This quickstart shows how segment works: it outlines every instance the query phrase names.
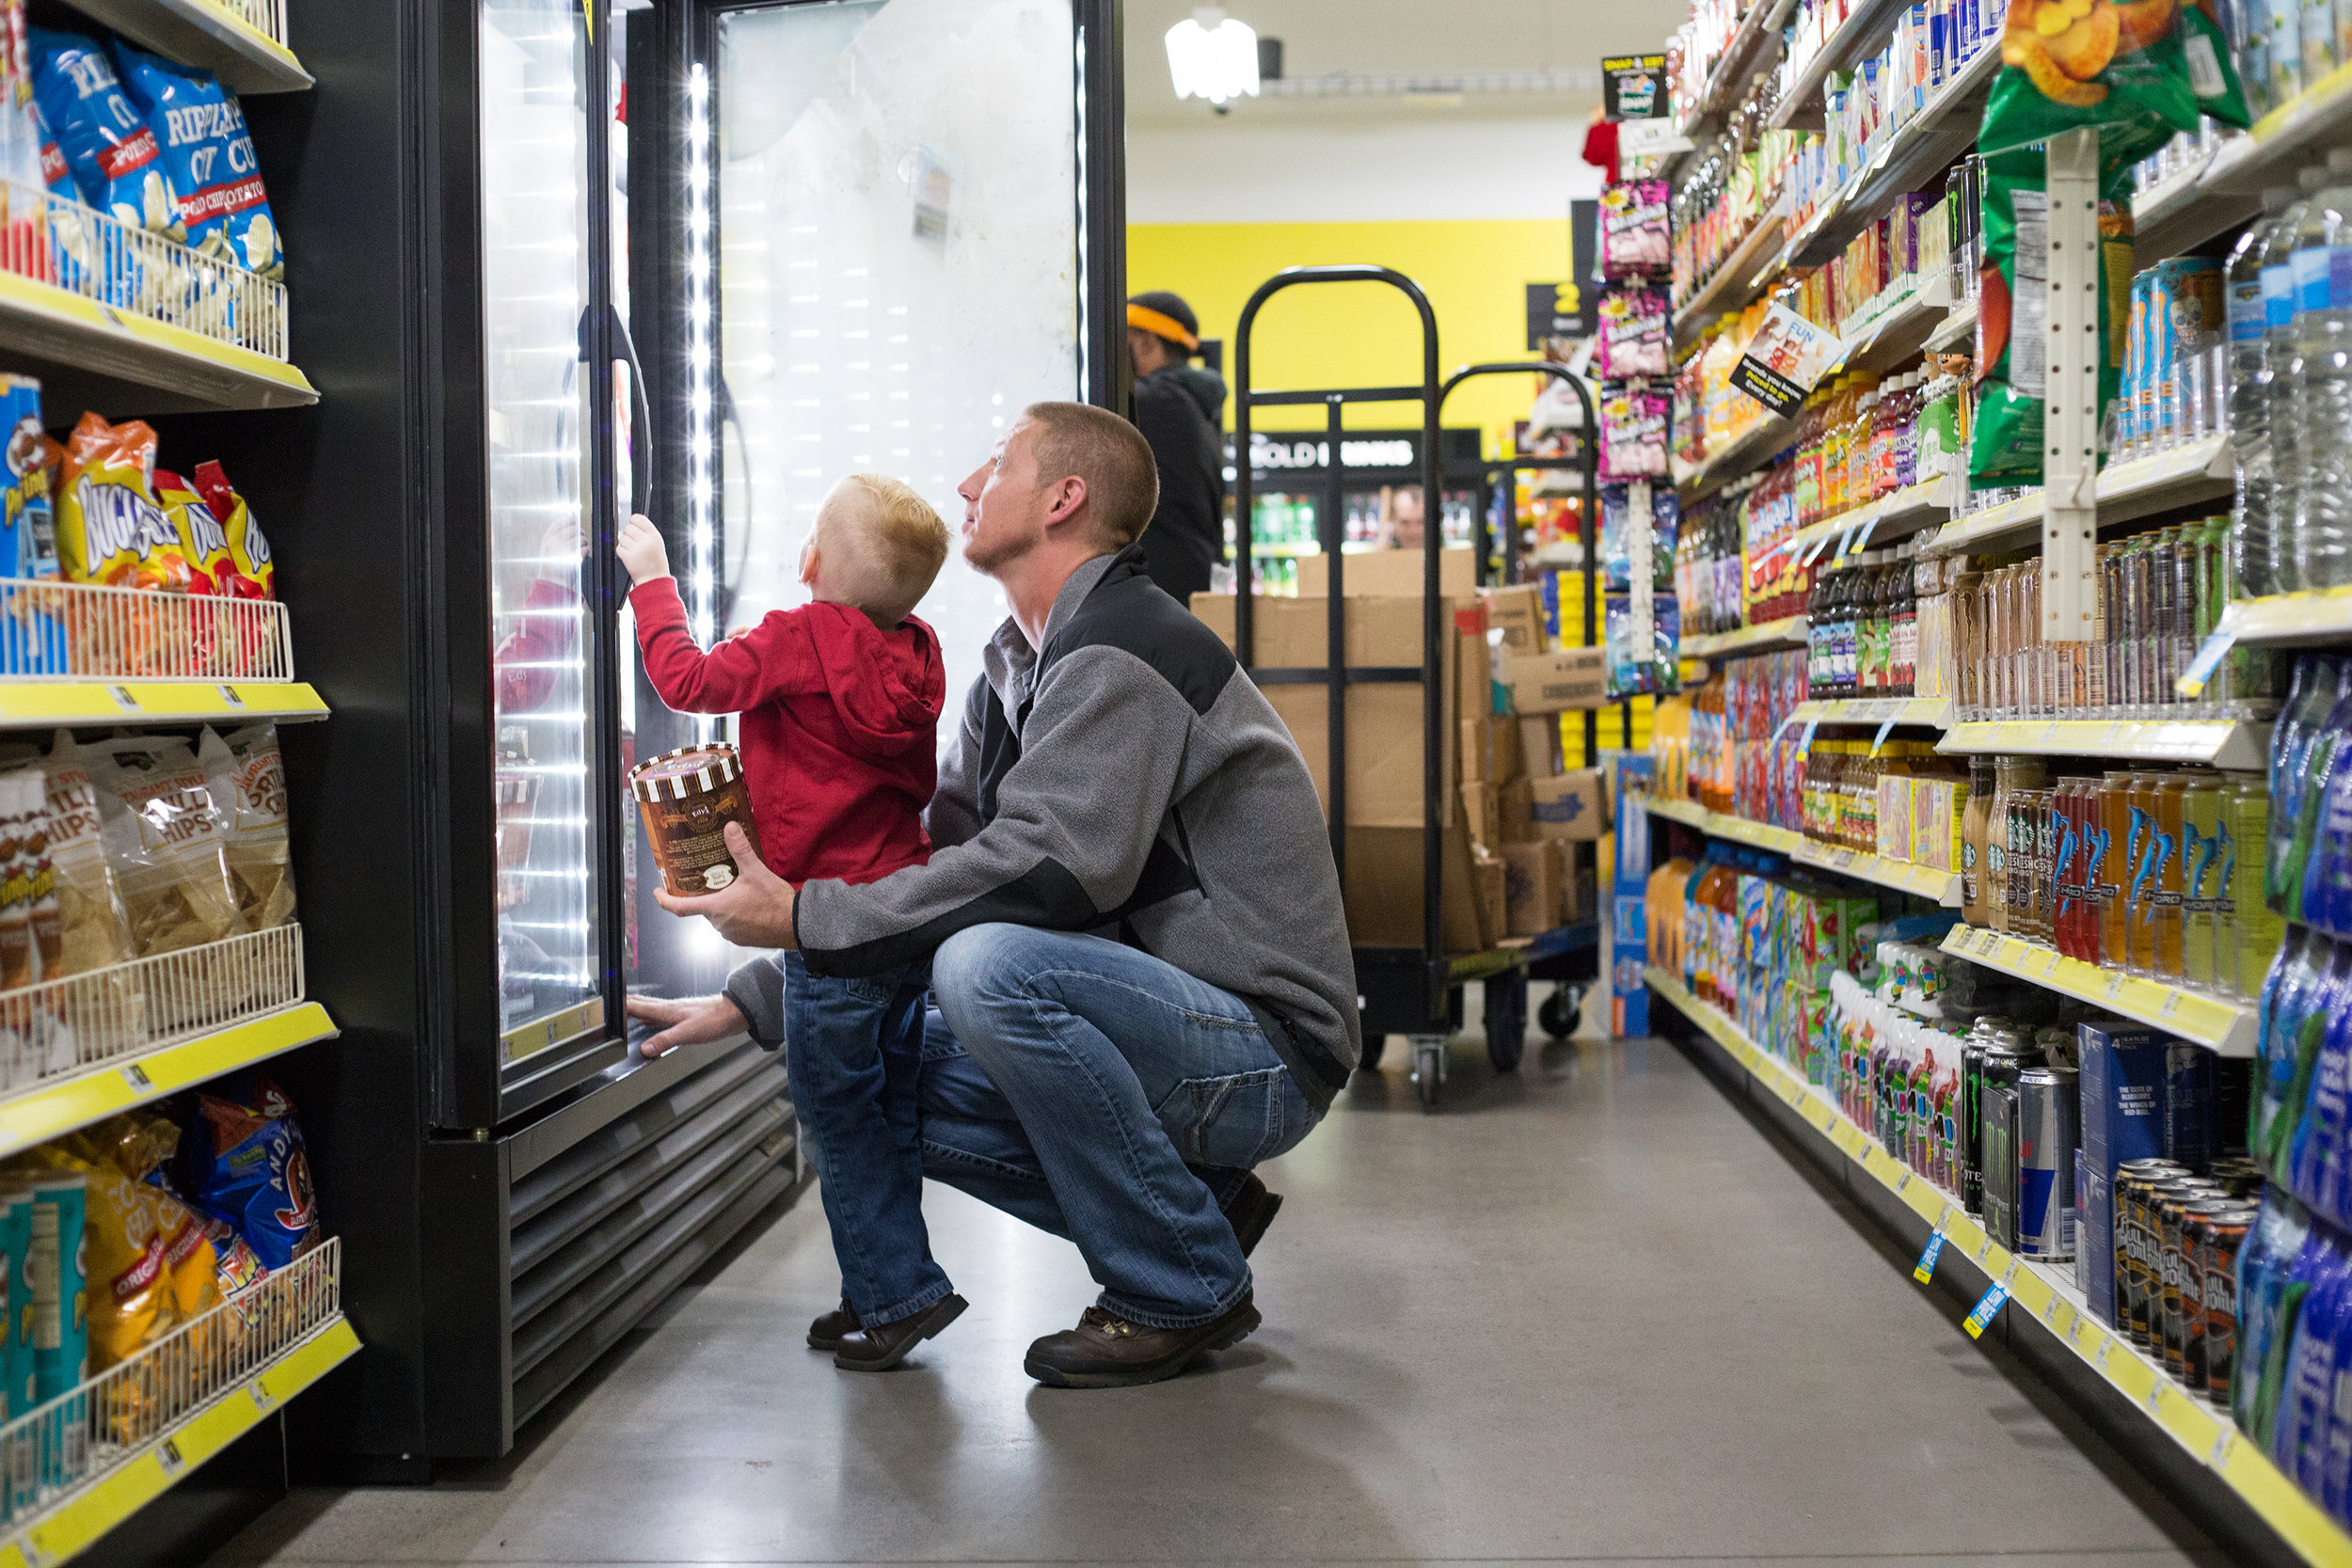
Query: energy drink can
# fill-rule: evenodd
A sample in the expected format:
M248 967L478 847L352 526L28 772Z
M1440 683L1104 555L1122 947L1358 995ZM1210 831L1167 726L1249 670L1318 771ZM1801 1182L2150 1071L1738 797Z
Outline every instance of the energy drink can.
M1964 1212L1972 1215L1981 1215L1983 1184L1981 1131L1981 1110L1986 1046L1973 1036L1963 1044L1959 1139L1960 1150L1959 1191Z
M2021 1256L2053 1261L2074 1257L2075 1223L2074 1154L2079 1142L2078 1074L2065 1068L2035 1067L2020 1071L2015 1089L2017 1108L2018 1251Z
M2181 1177L2153 1181L2142 1189L2135 1215L2138 1254L2136 1259L2130 1331L2135 1343L2159 1355L2162 1350L2165 1301L2165 1206L2169 1203L2175 1210L2189 1203L2217 1199L2225 1196L2218 1184L2201 1178Z
M2225 879L2228 892L2218 918L2235 927L2235 995L2254 999L2285 935L2285 922L2264 897L2263 883L2271 809L2270 797L2260 774L2240 775L2224 803L2230 841L2222 851L2229 869Z
M2189 1177L2185 1169L2168 1160L2150 1159L2126 1163L2119 1171L2112 1189L2116 1258L2116 1325L2139 1343L2146 1343L2148 1297L2153 1252L2147 1239L2147 1207L2157 1185Z
M2218 971L2217 917L2221 878L2222 787L2218 774L2185 774L2185 786L2182 799L2182 880L2183 903L2182 981L2190 986L2208 990L2216 989Z
M2101 835L2096 857L2103 870L2098 891L2101 933L2100 962L2104 967L2121 969L2128 966L2127 919L2124 895L2134 846L2129 798L2132 773L2120 770L2106 772L2101 799Z
M2032 1059L2025 1050L1988 1046L1982 1070L1979 1108L1983 1220L1987 1230L1998 1243L2014 1252L2019 1247L2018 1181L2018 1085L2021 1075Z
M2156 842L2156 794L2161 776L2149 771L2130 774L2126 789L2129 835L2126 847L2124 908L2125 925L2124 967L2128 974L2152 977L2155 967L2153 895L2157 869Z
M2183 808L2186 782L2177 774L2158 776L2150 796L2154 819L2149 848L2153 870L2147 885L2149 937L2147 950L2150 972L2158 979L2174 980L2181 978L2185 895L2182 876Z
M2184 1379L2190 1388L2203 1391L2212 1402L2227 1409L2231 1401L2236 1334L2236 1276L2238 1257L2259 1213L2258 1204L2233 1202L2208 1209L2194 1220L2185 1240L2185 1279L2195 1278L2197 1300L2189 1323Z
M2173 1378L2185 1381L2189 1321L2189 1290L2201 1290L2201 1275L2194 1288L2187 1283L2195 1264L2190 1227L2200 1217L2238 1207L2231 1200L2217 1194L2208 1197L2164 1196L2159 1198L2161 1307L2159 1320L2152 1325L2165 1369Z

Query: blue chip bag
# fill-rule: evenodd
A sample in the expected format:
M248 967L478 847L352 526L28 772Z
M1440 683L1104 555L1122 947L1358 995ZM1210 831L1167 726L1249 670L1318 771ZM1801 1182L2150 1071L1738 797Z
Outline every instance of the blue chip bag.
M255 152L238 101L209 71L177 65L115 39L109 42L119 75L160 148L188 244L203 253L224 257L255 273L274 278L282 277L284 260Z
M124 89L103 47L86 36L28 28L36 99L46 125L54 132L84 201L128 226L184 241L178 201L156 138Z
M201 1211L226 1223L244 1238L266 1268L277 1270L314 1247L323 1239L304 1145L291 1101L268 1077L254 1072L225 1081L198 1098L198 1116L183 1153L188 1162L184 1185Z

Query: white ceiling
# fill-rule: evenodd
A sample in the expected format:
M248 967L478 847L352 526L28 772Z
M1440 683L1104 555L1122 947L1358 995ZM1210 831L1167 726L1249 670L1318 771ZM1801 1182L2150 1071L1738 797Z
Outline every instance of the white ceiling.
M1225 9L1263 36L1284 40L1284 75L1514 71L1597 66L1602 55L1657 49L1688 13L1687 0L1225 0ZM1227 119L1295 124L1335 124L1374 119L1581 115L1598 93L1474 94L1437 103L1394 99L1287 98L1240 101ZM1193 13L1192 0L1125 0L1128 121L1140 127L1213 123L1217 118L1207 103L1174 99L1162 40L1168 29Z

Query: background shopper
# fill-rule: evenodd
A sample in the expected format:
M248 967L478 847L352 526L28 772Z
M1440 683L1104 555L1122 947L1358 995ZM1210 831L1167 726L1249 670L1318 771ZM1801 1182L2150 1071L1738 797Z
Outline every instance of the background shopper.
M1210 567L1223 557L1224 462L1221 420L1227 386L1216 372L1189 363L1200 347L1196 313L1178 293L1155 290L1132 296L1127 306L1128 340L1136 374L1134 392L1135 421L1151 446L1159 480L1158 501L1141 542L1150 578L1182 605L1211 586Z

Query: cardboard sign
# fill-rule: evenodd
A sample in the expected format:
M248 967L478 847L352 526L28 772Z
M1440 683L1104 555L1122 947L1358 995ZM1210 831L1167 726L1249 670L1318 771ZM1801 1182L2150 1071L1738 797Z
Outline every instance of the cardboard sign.
M1604 57L1601 61L1606 119L1613 120L1645 119L1665 117L1669 112L1665 55L1661 54Z
M1792 417L1836 356L1840 341L1826 329L1805 320L1776 301L1733 372L1730 383L1779 415Z

